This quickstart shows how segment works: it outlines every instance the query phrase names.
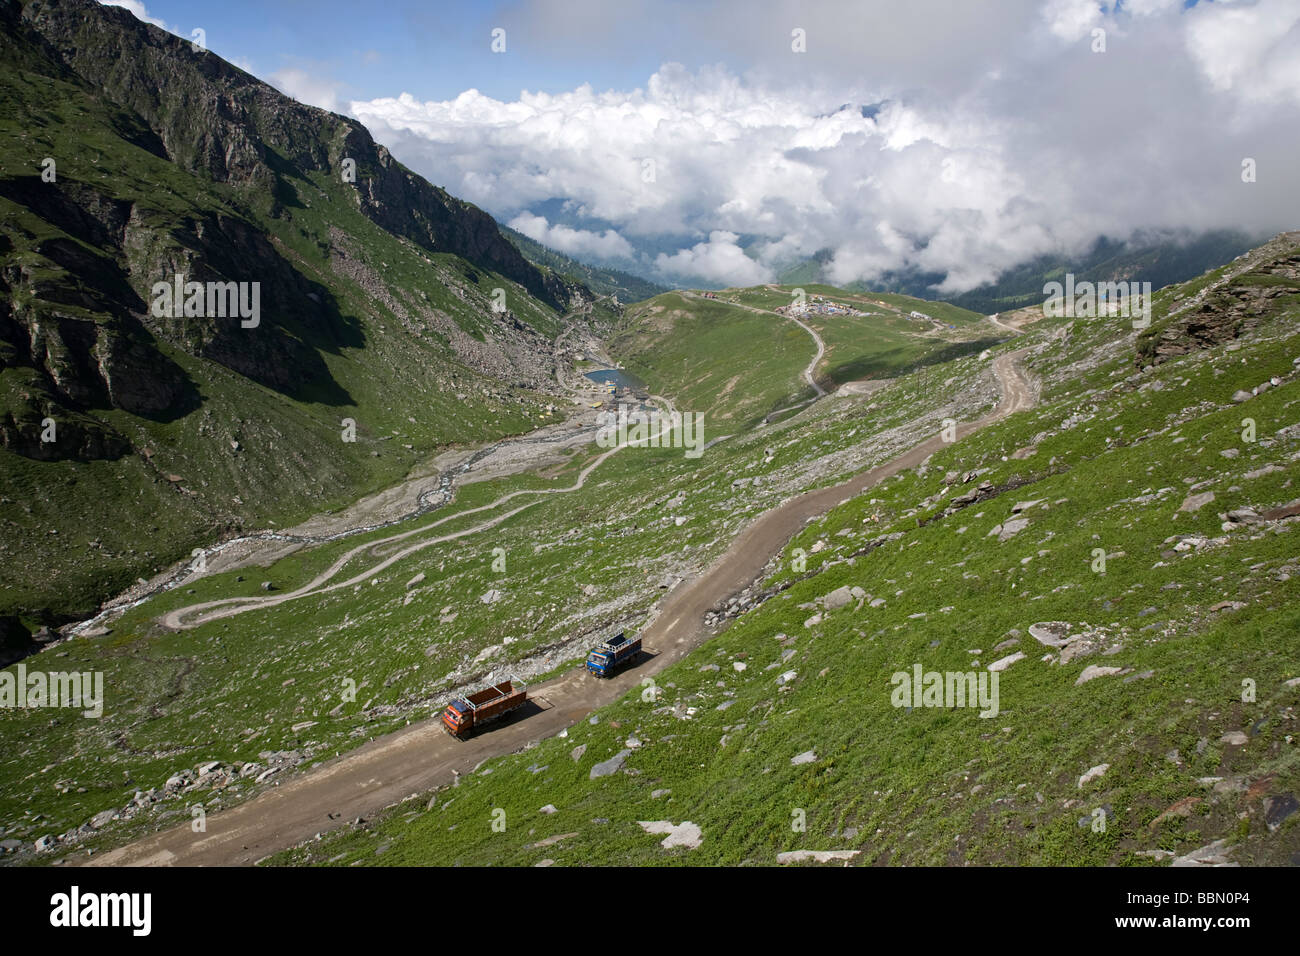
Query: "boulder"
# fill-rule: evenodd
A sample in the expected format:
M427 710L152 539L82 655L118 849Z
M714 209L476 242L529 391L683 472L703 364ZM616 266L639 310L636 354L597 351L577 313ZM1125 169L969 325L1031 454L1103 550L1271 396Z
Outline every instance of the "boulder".
M1209 491L1203 493L1188 495L1181 504L1178 510L1179 512L1194 513L1202 507L1215 499L1215 495L1213 491Z
M661 842L661 846L667 849L680 846L689 849L697 848L703 840L702 828L690 821L684 821L680 824L674 824L669 821L638 821L638 825L647 833L658 835L665 834L665 839Z
M991 672L1001 672L1016 662L1026 657L1026 654L1022 652L1016 652L993 662L988 665L987 670Z
M92 817L89 823L90 827L97 830L110 823L116 814L115 810L110 809L101 812Z
M632 751L628 749L623 749L607 760L594 764L589 772L589 779L596 779L610 775L618 771Z
M1222 839L1195 850L1183 856L1174 858L1170 863L1170 867L1193 867L1208 866L1231 867L1240 865L1231 861L1228 856L1231 850L1228 840Z
M1012 518L1001 524L997 525L989 532L989 536L997 534L999 542L1004 542L1029 526L1029 520L1026 518Z
M1097 677L1114 675L1121 672L1122 668L1093 665L1088 665L1081 673L1075 682L1075 686L1079 686Z
M1067 622L1048 621L1031 624L1028 629L1030 635L1042 645L1054 648L1059 648L1065 644L1069 636L1070 626Z
M854 598L852 591L849 586L842 586L827 594L818 599L819 601L826 610L835 610L850 604Z

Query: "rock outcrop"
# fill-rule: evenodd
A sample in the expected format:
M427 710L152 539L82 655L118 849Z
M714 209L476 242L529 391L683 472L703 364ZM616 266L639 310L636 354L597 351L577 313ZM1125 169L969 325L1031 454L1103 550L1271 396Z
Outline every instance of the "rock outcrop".
M1270 308L1270 302L1278 297L1300 294L1300 252L1295 251L1300 233L1285 233L1234 261L1220 277L1171 310L1170 321L1144 332L1138 339L1137 364L1139 368L1160 364L1176 356L1223 346L1249 331Z

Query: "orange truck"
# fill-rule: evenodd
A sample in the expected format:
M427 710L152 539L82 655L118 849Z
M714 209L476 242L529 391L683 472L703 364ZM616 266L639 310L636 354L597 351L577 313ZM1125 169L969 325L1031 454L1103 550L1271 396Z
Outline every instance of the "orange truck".
M449 733L462 739L474 729L499 718L523 705L527 698L526 684L516 680L507 680L464 697L452 701L446 708L442 716L444 727Z

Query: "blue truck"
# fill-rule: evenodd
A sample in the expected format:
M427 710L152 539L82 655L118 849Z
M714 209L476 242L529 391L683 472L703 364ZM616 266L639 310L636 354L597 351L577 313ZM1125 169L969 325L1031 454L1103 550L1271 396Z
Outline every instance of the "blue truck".
M620 633L596 646L589 654L586 660L586 668L593 675L599 677L610 677L618 669L634 660L641 651L641 637L627 638L624 633Z

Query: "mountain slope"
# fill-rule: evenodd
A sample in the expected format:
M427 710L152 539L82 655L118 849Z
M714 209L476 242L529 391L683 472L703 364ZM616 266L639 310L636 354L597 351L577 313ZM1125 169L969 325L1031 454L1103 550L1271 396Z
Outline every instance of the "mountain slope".
M789 309L795 289L764 286L704 294L669 292L626 308L609 346L655 393L670 396L679 407L701 411L726 431L753 423L810 399L814 393L801 376L810 358L811 334L776 309ZM824 285L810 285L802 290L812 306L798 316L820 339L825 351L815 370L816 380L833 387L854 380L874 380L880 384L909 368L932 365L997 343L998 337L979 323L979 316L946 304L890 295L856 295ZM916 320L908 315L914 309L934 315L935 321Z
M1300 233L1290 233L1207 275L1157 294L1152 337L1133 329L1128 319L1042 319L994 353L1021 350L1042 391L1037 404L935 453L918 467L837 506L799 532L736 606L717 608L718 636L607 707L526 751L490 759L446 787L272 859L276 863L547 865L759 864L847 860L857 864L1163 865L1177 858L1283 865L1300 860L1300 785L1294 729L1300 682L1295 655L1300 509L1292 473L1300 454ZM998 673L996 708L961 698L899 701L897 676ZM1215 323L1215 338L1200 335L1211 312L1251 305L1250 321ZM899 396L887 389L872 396L872 407L889 407ZM814 448L818 434L807 427L787 432ZM496 814L510 822L503 834L482 824ZM952 376L972 374L970 357L951 365ZM1181 346L1153 353L1147 340Z
M296 862L601 862L776 862L783 851L857 850L856 862L1155 862L1221 838L1239 842L1233 858L1276 862L1299 850L1290 799L1300 789L1287 736L1300 690L1290 641L1296 622L1294 480L1299 288L1288 277L1300 240L1290 235L1195 282L1160 293L1152 328L1194 346L1152 364L1127 319L1041 319L1012 341L898 374L867 393L846 387L765 425L706 418L702 457L674 448L625 449L577 481L604 451L565 428L575 443L529 470L465 484L444 512L240 566L213 567L121 614L108 637L81 635L27 663L102 672L112 693L102 718L50 721L38 710L0 722L0 827L25 845L15 861L80 858L177 823L189 847L186 806L232 807L282 783L369 740L436 716L448 700L505 672L532 682L571 672L599 636L659 623L714 635L676 665L653 674L659 697L642 687L535 747L530 716L468 744L458 790L403 805L282 858ZM1019 350L1041 392L1036 407L993 424L804 525L755 581L690 620L662 614L665 591L702 577L753 520L799 494L841 483L996 407L992 367ZM1000 713L987 720L968 708L892 707L890 677L900 670L975 671L1022 653L1002 667ZM726 384L773 346L758 325L708 344L719 367L681 410L738 408L738 389L764 390L762 378ZM1203 340L1198 308L1249 284L1263 310L1234 337ZM197 603L236 599L248 611L175 631L158 623ZM705 837L699 849L663 848L636 821L696 823ZM770 374L795 389L815 346L799 329ZM259 580L287 596L333 566L343 587L264 605ZM685 396L694 381L665 361L646 384ZM841 348L869 353L880 344L872 321L855 344L837 327ZM1029 627L1054 620L1069 625L1058 644L1040 643ZM472 765L506 737L526 752ZM495 807L507 810L506 835L483 826ZM672 317L681 342L692 341L690 315ZM1106 762L1112 767L1085 789L1078 778ZM791 808L805 810L807 828L791 830ZM594 767L618 756L623 768L601 776ZM1242 438L1243 416L1257 423L1254 443ZM356 699L340 696L340 678L356 682ZM1244 677L1255 683L1257 702L1242 701ZM791 322L745 311L774 330ZM1090 829L1100 808L1108 829Z
M566 325L561 313L588 308L591 292L527 261L483 212L426 183L399 164L355 121L294 102L215 56L117 9L82 0L55 3L0 1L0 96L7 106L0 127L0 515L4 528L4 627L19 645L37 625L59 623L220 535L312 514L399 479L438 446L527 430L544 418L545 391L553 388L551 340ZM248 303L257 283L257 318L156 314L154 286L179 274L191 281L244 283Z
M622 303L638 302L668 291L665 287L635 275L615 269L589 265L550 248L507 226L503 226L502 231L520 250L530 262L581 283L596 293L617 296Z

